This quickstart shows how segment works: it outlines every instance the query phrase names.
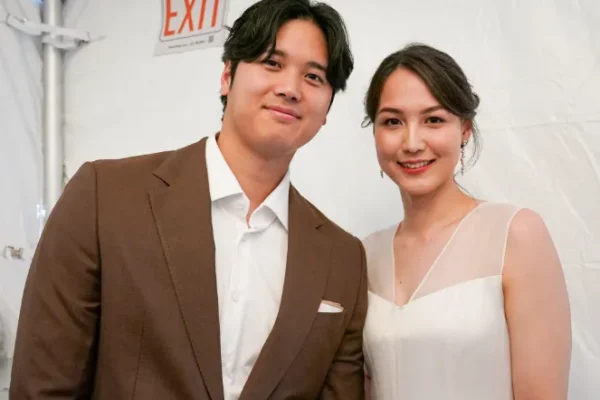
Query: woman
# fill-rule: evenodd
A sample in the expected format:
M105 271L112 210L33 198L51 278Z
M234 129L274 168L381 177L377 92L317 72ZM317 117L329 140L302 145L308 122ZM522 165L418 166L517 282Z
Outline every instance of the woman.
M365 101L367 123L373 125L378 160L383 172L399 186L405 217L400 223L374 233L364 240L369 272L369 309L364 334L366 365L372 399L455 400L541 400L566 399L571 351L570 311L565 282L559 258L544 222L535 212L508 204L489 202L474 198L462 191L454 179L457 165L464 173L466 148L470 142L479 147L478 134L474 120L479 102L462 70L450 56L429 46L414 44L388 56L381 64L372 79Z

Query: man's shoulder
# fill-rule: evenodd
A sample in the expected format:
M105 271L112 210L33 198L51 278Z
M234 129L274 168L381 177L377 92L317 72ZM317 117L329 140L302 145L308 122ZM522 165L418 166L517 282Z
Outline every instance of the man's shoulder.
M110 159L106 158L98 159L90 162L97 168L108 171L112 170L122 172L141 170L151 170L156 168L174 153L182 151L185 147L178 149L174 149L155 152Z
M171 159L189 152L196 147L201 142L196 142L179 148L118 158L109 159L105 158L95 160L88 163L93 165L99 179L119 181L126 180L136 180L148 176L160 166Z

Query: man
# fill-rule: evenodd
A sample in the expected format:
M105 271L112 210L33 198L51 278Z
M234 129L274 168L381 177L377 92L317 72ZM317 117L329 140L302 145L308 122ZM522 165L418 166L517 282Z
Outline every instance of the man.
M364 251L360 241L333 224L291 186L287 169L296 151L314 137L324 123L335 93L343 89L354 66L343 22L335 10L325 5L312 5L306 0L262 0L246 10L233 26L224 48L221 96L225 108L221 132L179 150L118 160L107 160L84 164L70 181L47 222L26 284L18 332L10 393L12 399L92 398L97 399L310 399L364 399L362 333L366 312L366 280Z

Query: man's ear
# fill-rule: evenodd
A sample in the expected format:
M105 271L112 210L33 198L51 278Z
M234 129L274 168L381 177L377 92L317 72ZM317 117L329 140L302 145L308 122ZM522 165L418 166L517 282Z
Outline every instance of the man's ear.
M223 96L227 96L229 93L231 85L231 62L226 60L224 68L221 75L221 85L220 94Z

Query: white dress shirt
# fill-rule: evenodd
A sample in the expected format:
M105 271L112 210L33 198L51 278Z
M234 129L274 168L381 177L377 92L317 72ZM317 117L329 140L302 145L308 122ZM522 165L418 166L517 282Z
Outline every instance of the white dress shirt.
M288 172L278 186L252 214L248 224L246 223L249 201L225 160L213 135L206 140L206 159L212 211L212 222L215 245L216 272L220 327L222 369L225 400L238 399L256 360L273 326L280 306L286 266L288 242L288 203L290 182Z

